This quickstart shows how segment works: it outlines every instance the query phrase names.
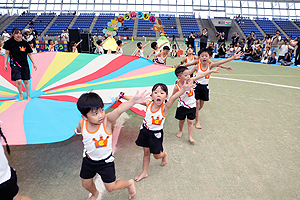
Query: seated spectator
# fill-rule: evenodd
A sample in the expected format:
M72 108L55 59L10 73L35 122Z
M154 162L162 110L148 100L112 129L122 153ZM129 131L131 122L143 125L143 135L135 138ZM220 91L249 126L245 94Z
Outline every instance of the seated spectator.
M282 65L287 66L289 66L293 64L292 60L294 56L293 51L294 51L292 47L290 47L289 50L285 55L284 59L283 59L279 61Z
M270 46L267 46L264 51L263 50L261 62L264 63L268 63L268 60L271 55Z
M255 49L253 50L252 54L253 55L249 57L248 60L248 61L253 62L260 62L261 60L262 54L261 47L260 45Z
M234 44L231 43L229 47L227 49L227 56L225 57L231 57L235 52Z
M268 58L268 63L266 64L276 64L276 52L271 53L273 54Z
M287 53L289 48L289 44L287 39L285 39L283 43L280 45L279 50L280 48L279 54L278 61L282 60L282 58L283 60L286 53Z
M226 52L226 50L225 43L222 43L220 47L218 49L218 57L221 58L225 58Z
M242 51L242 49L239 42L237 42L234 48L235 50L234 49L235 53L241 52L239 51Z
M249 46L246 50L243 57L242 56L242 60L246 60L251 59L249 58L253 55L252 54L253 51L251 46Z
M214 52L214 45L215 47L213 40L208 46L207 48L210 50L210 55L212 56Z
M245 41L244 37L243 39L241 39L240 47L241 47L242 52L245 52L246 48Z
M123 29L124 31L129 29L127 28L129 27L124 26Z
M252 47L253 50L257 49L257 48L260 44L259 43L259 39L256 39L253 44Z

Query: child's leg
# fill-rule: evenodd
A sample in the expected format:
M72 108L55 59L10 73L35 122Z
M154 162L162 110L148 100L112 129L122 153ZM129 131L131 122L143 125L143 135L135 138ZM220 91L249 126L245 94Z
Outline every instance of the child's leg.
M97 190L95 185L93 181L93 178L89 179L83 179L82 177L82 186L92 194L92 196L87 200L96 200L99 194L99 191Z
M177 135L178 138L181 138L182 136L183 130L185 119L183 120L179 120L179 131Z
M32 99L30 97L30 85L28 80L25 80L23 81L25 86L27 97L28 100Z
M16 80L16 84L19 94L19 99L22 100L23 100L22 85L22 80L20 79L21 80Z
M14 200L32 200L32 199L26 196L23 196L18 193L17 194L13 199Z
M202 128L199 121L199 112L203 106L204 105L204 101L199 99L199 100L196 101L196 121L195 126L197 129L201 129Z
M120 180L110 183L104 183L105 187L108 192L112 192L116 190L127 188L128 188L129 195L129 199L132 199L136 194L136 190L135 186L134 181L133 179L128 180L130 181Z
M167 154L164 150L164 152L160 152L160 154L153 154L153 155L155 159L159 159L162 158L161 166L162 165L163 166L167 164Z
M193 128L193 120L187 119L188 124L188 128L189 140L191 143L195 143L196 141L192 138Z
M141 174L139 176L135 177L135 181L137 182L144 178L148 177L148 169L150 161L150 154L151 156L150 149L145 147L144 148L143 166L143 170Z

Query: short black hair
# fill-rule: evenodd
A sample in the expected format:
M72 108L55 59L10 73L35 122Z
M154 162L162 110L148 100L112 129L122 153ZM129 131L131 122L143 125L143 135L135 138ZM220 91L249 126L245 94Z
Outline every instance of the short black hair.
M137 45L138 49L140 46L141 44L142 46L142 42L138 42Z
M96 44L97 42L97 45L100 45L102 42L102 40L97 40Z
M28 44L33 44L33 41L28 41Z
M97 109L105 107L104 106L104 104L100 96L97 94L93 92L88 92L83 94L79 97L79 98L77 102L77 107L81 114L85 116L87 116L87 113L91 111L89 110L93 110Z
M166 92L167 95L168 93L168 87L163 83L158 83L154 85L152 89L152 93L153 92L159 87L161 87L161 89L165 92Z
M180 66L176 68L175 73L176 77L180 76L185 70L190 70L186 67L184 66Z
M210 52L211 51L207 48L204 48L198 51L198 56L200 56L203 52L207 52L210 56L211 55Z
M170 50L169 46L165 46L164 45L163 50Z
M151 44L151 48L154 49L155 49L155 48L158 43L156 42L152 42Z
M116 41L116 42L118 46L119 46L119 45L123 43L121 42L123 41L120 40Z

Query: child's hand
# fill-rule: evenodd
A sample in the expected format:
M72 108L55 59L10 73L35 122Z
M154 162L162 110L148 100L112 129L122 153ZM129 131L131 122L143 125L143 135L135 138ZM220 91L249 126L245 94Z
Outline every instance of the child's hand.
M150 98L150 96L147 96L151 93L150 92L146 93L147 91L148 90L143 91L140 95L139 92L139 91L138 89L135 95L134 95L132 99L133 99L134 103L138 103L141 104L145 102L146 100Z
M219 67L215 68L213 71L212 69L212 73L219 73L219 71L221 68L222 67Z
M234 70L230 67L226 67L226 68L228 71L232 71Z
M194 90L194 89L196 86L196 84L193 84L193 82L189 80L188 80L183 84L183 88L185 91L189 91Z
M233 55L233 58L236 60L240 59L242 57L243 53L241 52L238 53Z

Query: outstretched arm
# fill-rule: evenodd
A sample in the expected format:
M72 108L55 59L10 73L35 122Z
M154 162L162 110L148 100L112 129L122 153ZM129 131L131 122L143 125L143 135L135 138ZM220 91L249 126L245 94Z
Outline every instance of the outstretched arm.
M175 68L179 67L179 66L184 64L185 63L186 63L187 58L185 57L179 64L175 66Z
M227 62L229 62L235 59L236 60L240 59L242 57L243 53L241 52L240 52L236 54L233 54L230 58L224 59L215 63L213 63L211 64L211 68L213 68L213 67L221 65Z
M184 64L183 66L185 66L188 67L186 66L196 65L198 61L196 60L194 61L193 62Z
M155 50L153 50L147 57L147 59L152 56Z
M159 46L159 49L164 45L168 42L166 42L162 44Z
M147 47L146 46L150 44L150 41L144 45L143 48Z
M107 121L107 122L111 124L112 123L124 112L131 108L134 104L138 103L142 103L146 100L149 93L146 93L146 90L140 94L138 90L135 95L128 101L123 103L114 110L106 115Z
M77 44L76 42L76 47L84 40L81 39Z

